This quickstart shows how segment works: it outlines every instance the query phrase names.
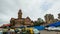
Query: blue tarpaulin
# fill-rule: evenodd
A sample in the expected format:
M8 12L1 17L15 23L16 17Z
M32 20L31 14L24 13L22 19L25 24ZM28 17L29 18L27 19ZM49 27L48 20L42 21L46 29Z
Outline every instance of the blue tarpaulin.
M47 25L48 26L60 26L60 21L56 22L55 22L51 24Z
M14 27L17 28L25 28L25 26L21 26L19 27Z
M35 26L33 27L39 30L44 30L45 27L43 26Z

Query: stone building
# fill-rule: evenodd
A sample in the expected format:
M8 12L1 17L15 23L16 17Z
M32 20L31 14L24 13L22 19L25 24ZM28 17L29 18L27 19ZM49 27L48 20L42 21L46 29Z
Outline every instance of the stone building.
M19 27L20 26L29 26L33 25L32 21L29 17L23 18L22 17L22 11L20 9L18 13L18 18L11 18L10 21L11 26Z
M44 16L45 18L46 23L53 23L54 21L54 16L51 14L47 14Z

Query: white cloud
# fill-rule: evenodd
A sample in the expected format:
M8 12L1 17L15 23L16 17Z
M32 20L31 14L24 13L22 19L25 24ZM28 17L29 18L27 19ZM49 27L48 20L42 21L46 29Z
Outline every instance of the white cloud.
M58 1L54 3L52 7L51 9L50 7L49 11L48 9L46 13L50 13L54 15L55 19L56 18L58 17L58 13L60 13L60 1Z
M28 16L33 20L37 20L37 18L42 17L40 18L44 18L44 15L48 13L49 14L50 13L54 15L55 17L56 18L57 18L57 14L60 13L60 3L59 5L60 1L60 0L0 0L0 15L1 15L0 19L1 21L0 22L6 23L9 23L10 18L12 17L17 18L17 13L19 9L22 9L23 15L23 17L27 17ZM1 24L2 24L3 23L1 23Z

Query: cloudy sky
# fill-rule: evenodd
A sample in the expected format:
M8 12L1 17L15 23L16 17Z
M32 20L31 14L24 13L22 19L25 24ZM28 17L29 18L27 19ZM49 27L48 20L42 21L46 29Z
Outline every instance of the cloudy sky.
M23 18L26 18L28 16L33 20L35 20L40 17L40 18L44 19L44 15L46 14L50 14L50 13L54 15L54 16L56 19L58 15L56 14L60 13L60 0L0 0L0 24L10 23L9 22L10 18L12 17L17 18L17 14L19 10L20 9L21 9L23 13Z

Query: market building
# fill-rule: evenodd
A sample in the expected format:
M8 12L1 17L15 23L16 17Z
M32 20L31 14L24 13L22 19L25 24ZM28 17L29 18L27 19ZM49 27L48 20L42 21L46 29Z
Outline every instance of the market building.
M33 25L32 21L29 17L23 18L22 17L22 13L23 15L21 8L18 13L18 18L11 18L10 21L11 26L19 27L22 26L29 26Z

